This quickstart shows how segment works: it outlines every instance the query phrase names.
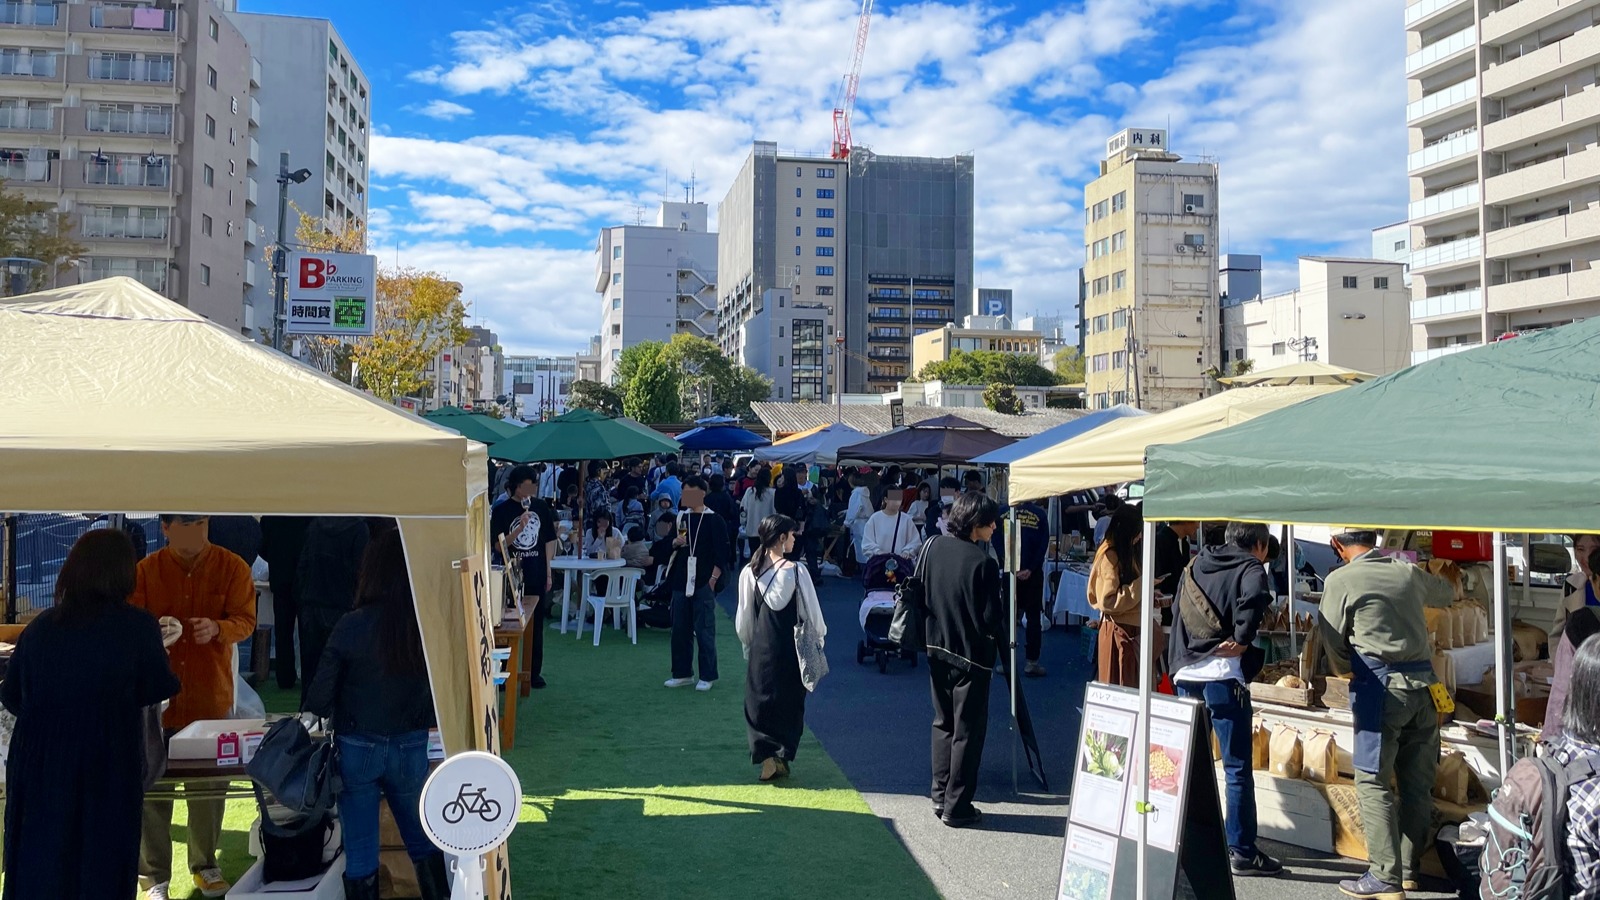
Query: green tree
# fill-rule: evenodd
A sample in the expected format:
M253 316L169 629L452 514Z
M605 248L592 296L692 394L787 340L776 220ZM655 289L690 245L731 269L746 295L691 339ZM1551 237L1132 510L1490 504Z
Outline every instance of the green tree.
M624 348L619 357L615 369L615 382L619 390L625 393L626 387L634 378L641 362L655 358L665 350L667 344L657 341L645 341Z
M1058 351L1053 358L1053 365L1056 375L1061 379L1061 383L1072 384L1084 382L1086 376L1085 362L1077 347L1067 347Z
M27 291L39 290L54 284L58 275L73 261L86 253L86 248L74 239L71 215L58 211L55 202L27 200L20 191L6 190L0 181L0 256L33 259L43 262L44 266L31 269L27 274ZM10 294L10 279L6 277L0 285L0 291Z
M400 397L419 395L430 383L426 373L438 354L469 341L471 333L465 326L467 307L461 298L462 286L438 273L406 269L378 271L374 336L356 339L351 353L363 387L377 397L391 403Z
M665 358L677 371L681 406L686 416L697 419L712 414L724 389L730 388L734 366L711 340L686 334L676 334L666 346Z
M714 414L733 416L748 419L754 416L751 403L770 400L773 385L772 381L758 371L748 366L739 365L730 367L724 383L717 388L716 401L712 410Z
M1007 415L1022 415L1025 411L1025 406L1017 396L1012 385L995 383L987 386L984 392L983 397L985 404L990 410Z
M624 413L643 423L664 423L680 421L682 410L680 396L680 379L678 371L669 358L664 345L656 344L651 352L639 354L631 368L630 377L621 385Z
M1057 375L1040 365L1035 357L994 351L979 350L969 352L953 351L949 359L930 363L923 367L918 377L922 382L937 380L952 384L973 385L1003 384L1037 386L1052 386L1060 382Z
M609 415L623 415L623 396L617 388L596 381L584 379L572 381L567 402L569 407L585 409Z

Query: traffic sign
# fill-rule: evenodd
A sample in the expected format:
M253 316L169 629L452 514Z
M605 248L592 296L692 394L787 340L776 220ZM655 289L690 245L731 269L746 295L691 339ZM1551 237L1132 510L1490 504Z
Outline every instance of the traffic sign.
M424 785L420 802L421 817L426 833L436 846L457 857L476 858L494 849L508 839L518 820L522 795L520 782L514 770L500 757L482 751L469 751L450 757L433 772Z

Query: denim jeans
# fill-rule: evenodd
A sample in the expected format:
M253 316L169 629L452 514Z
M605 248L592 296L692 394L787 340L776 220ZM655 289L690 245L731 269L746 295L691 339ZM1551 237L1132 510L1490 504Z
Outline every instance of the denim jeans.
M694 655L697 646L699 661L699 680L714 682L718 677L718 668L715 629L716 608L714 591L707 585L690 596L682 592L673 592L671 607L672 623L671 646L672 678L694 678Z
M1225 831L1228 848L1244 855L1256 853L1257 827L1257 811L1252 768L1252 711L1248 689L1237 680L1210 682L1177 682L1175 686L1181 696L1202 700L1209 711L1211 726L1217 737L1226 774Z
M390 736L345 733L337 735L342 788L338 800L345 852L347 878L358 879L377 873L379 863L379 796L386 798L409 856L414 860L425 858L436 852L420 823L419 800L428 772L427 748L428 731L421 730Z

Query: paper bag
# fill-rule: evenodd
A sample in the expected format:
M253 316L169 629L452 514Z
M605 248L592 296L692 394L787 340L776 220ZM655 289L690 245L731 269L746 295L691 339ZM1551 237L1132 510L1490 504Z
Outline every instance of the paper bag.
M1270 756L1270 745L1271 733L1265 725L1258 725L1253 733L1252 748L1252 769L1263 770L1268 768Z
M1459 805L1466 805L1469 797L1469 779L1470 769L1463 754L1458 751L1449 751L1442 755L1438 764L1433 792L1434 797Z
M620 538L613 536L608 536L605 540L605 558L609 560L614 560L621 559L622 542Z
M1475 643L1483 643L1489 640L1489 629L1487 612L1480 606L1474 605L1475 631Z
M1299 733L1294 727L1280 723L1273 728L1269 746L1269 773L1276 776L1297 779L1302 777L1304 765L1302 746Z
M1303 744L1303 777L1310 782L1329 783L1337 780L1339 755L1338 748L1333 734L1323 731L1316 731Z
M1447 608L1427 607L1424 610L1427 630L1435 636L1435 648L1440 649L1451 649L1455 646L1453 642L1453 627L1451 623L1451 613Z
M1456 677L1454 659L1449 653L1437 652L1432 657L1432 667L1439 681L1446 686L1453 696L1456 691Z
M1453 632L1453 645L1458 648L1472 645L1469 634L1472 627L1469 623L1470 615L1465 606L1458 604L1449 608Z

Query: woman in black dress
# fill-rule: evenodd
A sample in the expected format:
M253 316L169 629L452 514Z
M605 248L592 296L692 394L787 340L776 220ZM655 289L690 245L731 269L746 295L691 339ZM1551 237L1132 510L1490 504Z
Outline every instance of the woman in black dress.
M816 641L815 654L820 656L825 629L815 589L808 571L785 557L793 548L799 524L785 515L770 515L760 523L757 551L740 576L736 626L748 663L745 706L752 762L761 766L760 782L787 776L803 731L805 699L820 673L802 671L795 629L803 622Z
M144 737L142 709L174 696L181 687L169 664L156 618L126 603L135 586L135 557L130 539L118 530L94 530L82 536L70 551L56 582L55 605L41 613L21 634L0 687L0 702L17 718L8 756L4 847L6 899L77 898L92 899L130 897L137 891L137 871L144 788Z

